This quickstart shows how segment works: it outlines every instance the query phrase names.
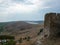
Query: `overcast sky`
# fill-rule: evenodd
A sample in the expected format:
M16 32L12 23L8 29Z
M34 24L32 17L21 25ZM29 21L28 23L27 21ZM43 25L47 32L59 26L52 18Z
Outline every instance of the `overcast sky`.
M51 12L55 12L59 13L60 11L60 0L0 0L0 22L13 21L33 21L44 20L44 15L47 13Z

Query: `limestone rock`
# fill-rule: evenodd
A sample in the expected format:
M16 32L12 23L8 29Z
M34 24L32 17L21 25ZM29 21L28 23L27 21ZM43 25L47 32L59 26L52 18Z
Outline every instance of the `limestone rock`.
M58 13L49 13L45 15L44 28L46 33L46 30L49 35L49 37L53 38L51 37L55 36L53 37L60 37L60 14Z
M48 13L45 15L44 28L44 36L45 40L43 41L43 45L60 45L60 13Z

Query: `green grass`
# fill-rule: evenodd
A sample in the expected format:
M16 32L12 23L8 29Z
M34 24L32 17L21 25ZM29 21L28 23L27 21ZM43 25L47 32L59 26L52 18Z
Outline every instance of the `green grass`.
M8 23L0 23L0 33L4 31L4 28L3 27Z

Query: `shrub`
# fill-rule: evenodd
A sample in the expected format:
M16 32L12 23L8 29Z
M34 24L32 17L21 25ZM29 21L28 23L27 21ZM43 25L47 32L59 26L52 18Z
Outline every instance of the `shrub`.
M15 41L11 40L7 42L7 45L15 45L17 43Z
M22 43L22 38L20 38L19 41L19 43Z
M26 37L24 38L22 39L25 40L28 38Z
M4 35L0 35L0 39L15 39L14 36Z
M28 35L27 40L28 41L30 41L30 37Z

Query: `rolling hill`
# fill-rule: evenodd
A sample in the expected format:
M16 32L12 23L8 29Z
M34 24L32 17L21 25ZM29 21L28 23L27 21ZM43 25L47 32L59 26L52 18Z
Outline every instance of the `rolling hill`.
M17 33L18 34L19 30L20 32L28 29L28 30L39 26L41 25L39 24L33 24L27 23L27 21L14 21L12 22L1 22L0 25L0 34L7 33L11 34L14 33L12 34ZM28 21L30 22L35 22L36 23L36 21ZM41 22L43 23L42 20ZM40 22L39 20L38 22ZM27 30L27 32L28 32L28 31Z

